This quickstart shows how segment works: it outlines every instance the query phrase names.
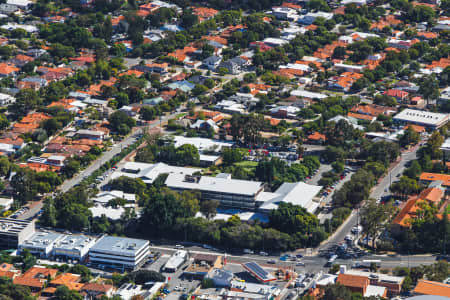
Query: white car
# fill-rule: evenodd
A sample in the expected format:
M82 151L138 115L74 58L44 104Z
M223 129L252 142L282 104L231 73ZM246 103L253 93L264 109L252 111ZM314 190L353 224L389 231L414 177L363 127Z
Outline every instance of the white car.
M268 256L268 253L263 251L259 252L259 254L263 256Z
M175 248L178 249L182 249L185 247L182 245L177 244L176 246L175 244Z
M356 226L352 228L351 231L353 234L357 234L361 233L363 228L361 227L363 226Z

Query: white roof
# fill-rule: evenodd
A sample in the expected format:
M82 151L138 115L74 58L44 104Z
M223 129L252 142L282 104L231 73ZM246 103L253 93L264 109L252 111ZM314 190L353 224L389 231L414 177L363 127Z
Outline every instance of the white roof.
M284 66L285 65L278 67L281 69L292 69L301 70L307 72L311 71L311 69L308 65L302 64L288 63L288 64Z
M364 297L376 296L380 296L381 297L385 294L386 288L386 287L372 285L368 285L364 294Z
M4 100L8 99L13 98L12 96L7 94L1 93L0 94L0 100Z
M187 251L183 250L178 250L171 256L165 265L165 268L170 269L176 269L182 265L182 264L185 260L187 256Z
M32 1L26 0L7 0L7 2L6 3L11 5L22 6L27 6L33 3Z
M276 38L272 38L268 37L270 38L266 38L262 41L265 43L269 43L271 44L282 45L288 43L288 41L282 39Z
M405 277L389 275L381 273L366 272L352 269L348 270L346 270L345 274L355 275L359 276L363 276L373 278L378 278L379 281L394 283L395 283L399 284L403 282L404 278Z
M104 214L108 219L115 220L119 220L121 216L125 211L126 210L122 207L112 208L114 207L104 207L100 205L96 205L98 206L90 207L89 209L92 213L93 217L100 217Z
M290 94L294 96L309 98L313 99L315 98L319 99L323 99L328 97L328 95L319 93L311 92L303 90L292 90Z
M211 149L212 148L217 147L216 152L220 152L224 147L230 147L235 143L219 141L211 139L196 137L194 137L174 136L174 146L177 148L181 146L186 144L190 144L196 147L200 152Z
M201 170L201 169L171 166L164 163L158 163L154 164L131 162L126 162L121 168L122 171L117 171L112 174L111 179L114 179L123 176L134 178L141 178L145 183L150 184L161 174L174 174L191 175L196 172Z
M449 114L437 113L418 110L410 109L406 109L395 115L393 119L395 120L418 123L431 126L440 126L446 123L449 118Z
M103 203L105 204L112 200L116 198L120 198L124 199L128 202L135 202L136 200L136 195L134 194L129 193L125 193L122 191L116 190L112 190L114 191L107 191L99 193L93 200L95 202Z
M442 150L450 150L450 137L446 139L440 148Z
M177 188L184 189L217 192L229 194L235 194L251 196L257 194L263 187L263 183L258 181L253 181L233 179L228 179L213 177L201 176L198 182L185 181L185 175L179 174L171 174L166 178L165 184L170 188Z

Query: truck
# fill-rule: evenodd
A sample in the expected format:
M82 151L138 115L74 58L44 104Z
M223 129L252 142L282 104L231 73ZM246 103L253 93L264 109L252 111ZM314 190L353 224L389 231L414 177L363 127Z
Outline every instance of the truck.
M381 265L381 260L363 260L360 262L356 262L354 265L355 268L370 268L372 264L374 264L378 267L382 266Z

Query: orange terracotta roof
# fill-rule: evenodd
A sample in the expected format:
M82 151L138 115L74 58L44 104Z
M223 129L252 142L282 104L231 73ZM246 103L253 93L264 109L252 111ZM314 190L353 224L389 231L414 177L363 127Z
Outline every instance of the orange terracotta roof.
M413 1L415 2L411 2L411 3L414 7L417 6L426 6L431 8L433 9L437 8L435 7L437 6L430 3L426 3L420 2Z
M315 132L307 137L310 140L318 141L321 140L325 141L326 140L326 136L325 135L320 133L316 131L317 132Z
M81 280L81 276L77 274L67 273L63 273L58 275L50 282L52 285L65 285L69 283L76 283L80 281Z
M433 295L446 297L450 297L450 285L438 282L425 280L419 280L414 290L414 294L425 295Z
M434 181L441 181L443 182L443 186L450 186L450 175L444 174L435 173L431 173L423 172L420 176L420 180L429 182Z
M12 279L16 276L17 276L17 272L7 271L0 270L0 277L6 277Z
M83 286L82 290L91 291L96 291L105 293L112 289L114 287L111 285L102 284L96 283L87 283Z
M311 31L315 31L318 27L317 25L311 24L307 26L304 28Z
M223 45L227 45L228 44L228 40L222 37L218 36L203 36L202 39L205 40L213 41Z
M419 32L416 34L420 37L422 37L426 39L430 39L437 38L438 36L438 34L433 32Z
M346 274L339 274L337 279L337 283L339 283L347 287L352 287L361 288L363 289L368 286L370 281L368 277L356 275Z
M372 23L370 27L371 30L374 29L382 30L383 28L388 27L394 27L402 23L402 21L397 19L396 17L392 15L388 15L388 16L382 18L377 22Z
M413 128L411 129L418 133L422 133L426 132L426 131L425 127L417 125L411 124L406 125L403 129L405 130L409 128Z
M428 188L424 190L419 194L419 199L424 200L426 200L435 204L436 205L438 205L444 195L444 193L441 189L437 188Z
M42 288L47 280L48 277L52 278L57 274L58 270L54 269L49 269L41 267L32 267L22 275L15 278L14 278L13 282L14 284L26 286L38 288Z
M399 225L405 227L411 226L409 221L411 217L410 213L413 207L415 206L418 199L416 196L410 198L402 209L393 220L393 224Z
M193 8L193 13L199 17L207 19L212 17L218 14L220 12L216 10L211 8L203 7L195 7L197 8Z
M356 113L350 112L346 115L349 117L355 118L356 119L372 121L375 117L363 114Z
M8 263L1 263L0 266L0 271L10 271L13 267L13 265Z
M8 75L12 73L20 71L21 70L14 65L15 64L4 63L0 63L0 74L3 74Z
M35 58L26 55L20 54L19 54L15 56L15 59L28 62L32 62L34 59Z
M301 10L302 8L302 6L289 2L284 1L281 6L284 7L286 7L294 9Z
M145 10L141 9L137 11L136 15L140 17L144 18L151 14L151 12L147 10Z
M140 71L134 70L127 70L126 72L122 72L119 76L128 75L130 76L133 75L137 77L140 77L145 73Z
M450 66L450 58L442 58L438 61L434 61L429 65L425 68L429 69L440 68L444 69L448 66Z

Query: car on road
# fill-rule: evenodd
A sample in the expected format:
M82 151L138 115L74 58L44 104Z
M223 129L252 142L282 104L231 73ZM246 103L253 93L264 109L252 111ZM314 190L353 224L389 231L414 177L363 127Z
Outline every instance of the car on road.
M361 227L363 226L358 225L360 226L354 226L351 230L351 231L353 234L357 234L361 233L363 228Z
M301 254L297 254L296 257L299 258L303 258L303 255Z
M266 252L262 251L261 251L260 250L259 255L266 256L270 255Z
M271 259L267 262L270 264L275 264L276 262L276 260L275 259Z
M178 244L174 246L176 247L174 248L178 249L182 249L185 247L182 245Z
M303 262L297 262L296 265L297 266L305 267L305 263Z
M243 249L243 253L246 254L254 254L254 251L253 251L249 249Z

